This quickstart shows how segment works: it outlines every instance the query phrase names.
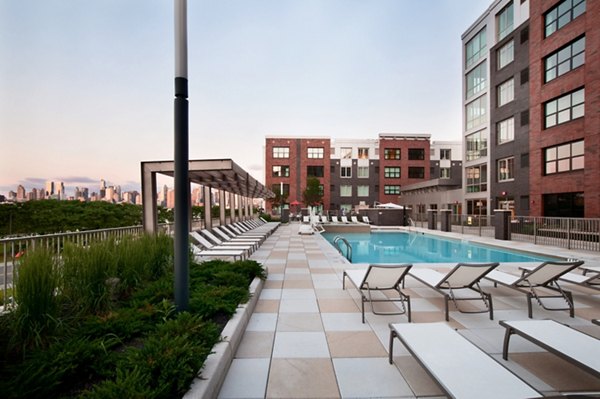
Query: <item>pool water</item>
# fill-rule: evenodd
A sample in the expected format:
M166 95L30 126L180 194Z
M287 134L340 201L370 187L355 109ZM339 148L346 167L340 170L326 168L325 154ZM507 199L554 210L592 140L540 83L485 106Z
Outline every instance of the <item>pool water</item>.
M344 237L350 244L352 248L352 263L432 263L485 262L538 262L556 259L486 246L462 241L446 239L421 233L389 232L374 232L370 233L321 233L333 246L333 241L336 236ZM344 245L342 244L342 249L345 253Z

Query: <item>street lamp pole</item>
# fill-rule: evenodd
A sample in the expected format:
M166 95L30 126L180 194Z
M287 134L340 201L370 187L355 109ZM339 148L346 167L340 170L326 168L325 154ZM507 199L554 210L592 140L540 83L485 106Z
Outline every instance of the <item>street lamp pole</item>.
M187 0L174 0L175 32L175 88L174 111L174 174L175 196L174 253L174 295L176 310L181 311L187 310L189 305L189 238L188 234L189 226L189 203L190 199L188 174L189 164L189 116L188 93L187 48Z

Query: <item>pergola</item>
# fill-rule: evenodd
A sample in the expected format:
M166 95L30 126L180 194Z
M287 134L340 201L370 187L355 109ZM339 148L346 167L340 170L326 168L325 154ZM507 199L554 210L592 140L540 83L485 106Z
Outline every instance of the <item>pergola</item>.
M212 206L212 200L211 189L220 190L222 195L219 195L220 215L220 223L225 225L225 193L229 193L230 197L231 216L232 220L252 217L253 211L251 204L251 198L269 198L274 196L273 192L269 190L238 165L230 159L217 159L213 160L189 160L188 183L195 183L203 186L205 202L204 217L206 228L212 228L211 210ZM157 190L156 175L161 174L174 177L174 161L147 161L141 162L143 217L143 225L146 232L154 233L158 230L157 215ZM236 198L237 196L237 217L235 210Z

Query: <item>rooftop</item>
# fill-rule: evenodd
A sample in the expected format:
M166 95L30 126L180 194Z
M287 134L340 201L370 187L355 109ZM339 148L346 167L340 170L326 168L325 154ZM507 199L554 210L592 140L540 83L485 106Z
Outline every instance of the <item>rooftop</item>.
M397 340L394 346L394 365L388 363L389 322L407 323L407 316L376 316L367 311L365 324L361 324L360 297L351 285L342 290L342 274L344 269L365 268L360 264L350 264L320 235L298 235L299 223L280 226L252 257L268 268L269 274L219 395L223 398L277 397L281 398L390 397L400 398L443 397L442 391L426 372ZM494 320L489 320L489 314L468 314L457 312L451 303L449 324L462 335L545 395L570 392L592 391L600 392L600 381L556 356L516 336L512 338L509 361L502 360L502 343L505 329L498 324L498 320L527 320L526 296L505 288L495 288L487 281L481 287L493 295L495 314ZM573 288L576 317L571 319L566 311L545 311L534 303L534 319L550 318L600 338L600 328L589 321L600 317L600 292ZM444 322L443 297L408 276L405 290L411 297L413 323ZM581 253L517 242L508 242L512 248L585 259L587 264L600 264L600 254ZM426 266L447 271L453 264L415 264L415 268ZM503 270L517 269L515 265L501 264ZM506 245L499 241L484 238L480 240Z

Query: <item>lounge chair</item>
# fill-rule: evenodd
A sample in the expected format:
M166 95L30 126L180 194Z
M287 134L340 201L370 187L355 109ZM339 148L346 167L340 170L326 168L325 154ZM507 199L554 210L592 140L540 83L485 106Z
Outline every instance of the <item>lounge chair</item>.
M358 216L351 216L351 222L356 224L360 223L357 217Z
M247 251L243 250L231 249L201 249L193 243L189 243L193 254L196 260L200 261L205 258L219 259L223 259L232 258L235 260L244 260L247 256Z
M570 291L563 290L557 282L560 277L583 264L583 261L569 261L565 262L549 261L541 264L535 268L529 271L525 270L522 276L517 276L497 270L493 270L484 277L493 282L495 286L500 284L526 294L528 305L528 316L532 319L532 298L535 298L540 306L547 310L570 310L570 317L574 317L574 308L572 295ZM549 298L563 298L568 307L550 307L543 304L543 300ZM547 295L540 290L544 288L553 291L555 295Z
M557 355L563 359L585 370L600 379L600 340L594 337L566 326L553 320L522 320L520 321L500 321L500 325L506 328L503 350L503 359L508 361L508 355L509 341L512 334L516 334Z
M302 218L302 223L308 224L309 222L310 224L310 217L308 215L304 215Z
M212 251L219 250L226 250L224 251L233 250L238 250L245 251L248 257L253 251L253 245L242 245L234 246L216 245L211 243L197 232L193 231L189 233L191 238L198 244L202 246L204 250Z
M341 216L340 219L342 223L348 224L349 222L346 216Z
M357 269L344 270L343 275L343 289L345 289L345 282L347 277L360 292L361 296L361 302L362 322L365 323L365 317L364 312L365 302L369 302L373 314L380 315L400 315L406 313L408 317L408 321L411 322L411 314L410 297L402 292L400 287L407 273L411 268L412 264L387 264L383 265L371 264L365 269ZM398 312L376 312L372 302L401 302L402 310ZM380 298L374 299L372 293L374 291L394 291L398 294L398 298L392 298L384 295ZM408 305L405 307L404 302Z
M255 240L241 240L237 239L223 240L220 239L214 234L210 231L206 229L201 229L200 233L209 240L215 245L226 246L246 246L251 248L253 253L258 248L259 242Z
M536 398L544 396L527 384L486 353L465 338L446 323L399 323L390 325L389 354L389 363L393 365L393 346L394 338L398 338L411 354L438 384L448 397L466 399L477 399Z
M235 226L230 224L230 225L221 226L222 231L224 231L224 232L232 237L248 237L261 238L262 240L266 239L267 235L267 234L264 233L250 232L240 230L239 228Z
M481 290L479 283L483 277L499 265L498 263L486 263L482 264L468 263L459 263L451 270L445 274L426 268L414 268L410 270L409 274L422 283L435 290L444 296L445 304L445 319L449 322L449 300L452 300L459 311L465 313L478 313L489 312L491 321L493 318L493 305L491 295ZM482 300L487 309L470 311L461 310L458 305L458 300ZM477 293L479 296L464 296L460 295L466 290Z
M320 218L321 223L328 223L329 221L327 216L325 215L321 215Z
M367 224L371 224L371 222L368 216L362 216L362 218L363 222Z
M256 242L258 246L259 245L264 241L264 237L263 236L259 237L254 237L248 236L238 237L231 235L230 235L223 230L222 230L220 226L217 226L213 228L213 232L219 236L222 240L227 241L232 241L236 240L245 241L251 241Z
M331 217L331 222L334 223L339 223L338 217L334 215L332 216Z

